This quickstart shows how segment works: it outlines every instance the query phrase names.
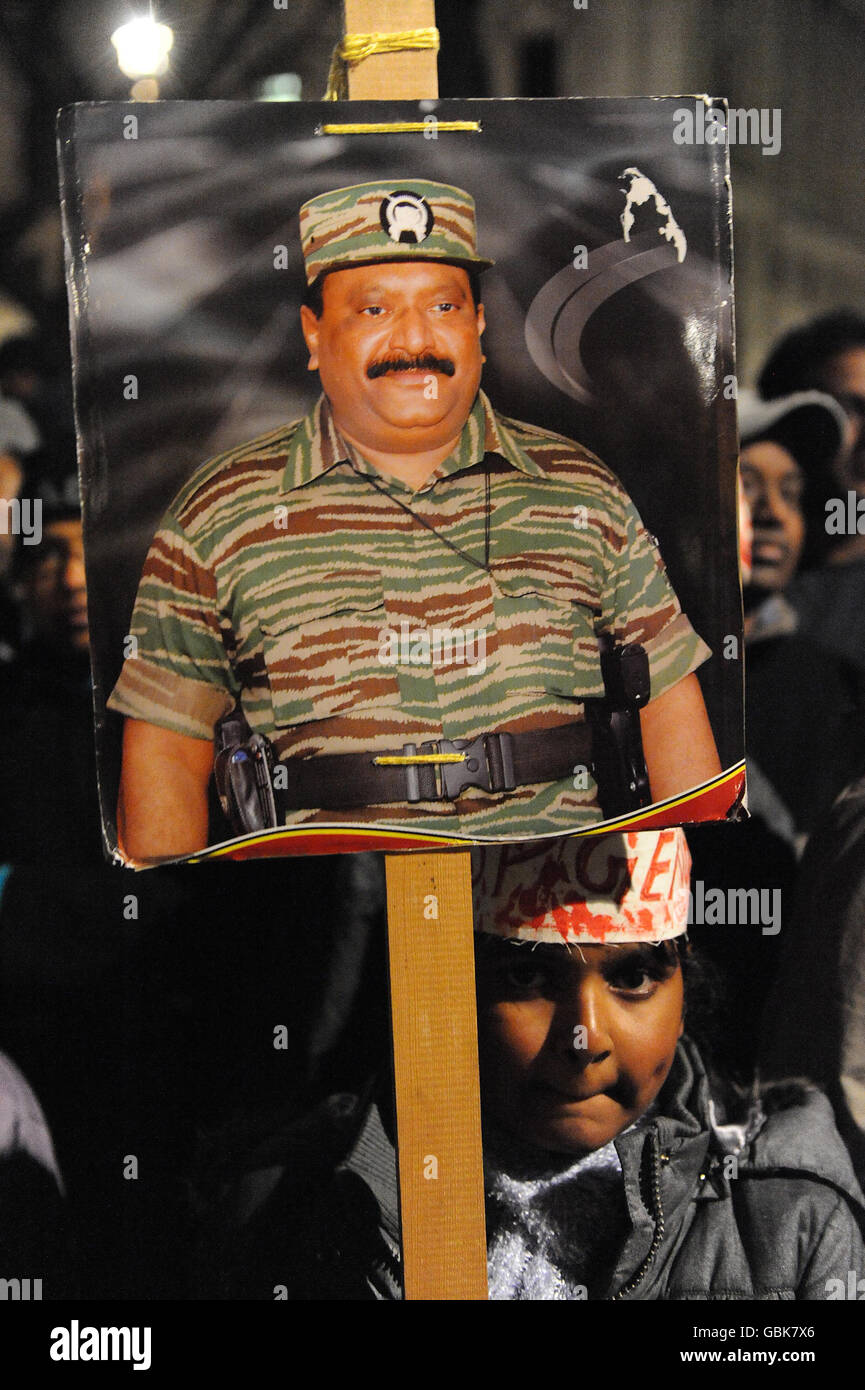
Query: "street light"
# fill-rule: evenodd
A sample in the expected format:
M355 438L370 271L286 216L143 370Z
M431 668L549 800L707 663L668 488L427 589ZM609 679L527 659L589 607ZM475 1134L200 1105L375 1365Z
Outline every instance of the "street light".
M141 17L118 28L111 36L111 41L117 52L117 60L120 70L131 79L160 77L168 70L168 56L174 40L174 34L169 26L157 22L151 17Z

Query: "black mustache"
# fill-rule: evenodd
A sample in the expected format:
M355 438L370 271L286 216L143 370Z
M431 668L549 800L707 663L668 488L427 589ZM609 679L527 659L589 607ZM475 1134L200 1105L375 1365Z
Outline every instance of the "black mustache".
M375 379L389 372L409 371L413 370L426 371L437 371L451 377L455 374L455 365L450 359L440 359L431 354L427 354L414 358L402 358L386 359L370 365L367 369L367 375L369 379Z

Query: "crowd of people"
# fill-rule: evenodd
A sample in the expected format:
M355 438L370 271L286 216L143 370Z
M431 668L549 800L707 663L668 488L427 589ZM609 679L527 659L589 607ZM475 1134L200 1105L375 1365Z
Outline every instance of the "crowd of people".
M750 820L691 828L676 845L667 924L643 937L603 937L573 909L587 897L573 849L490 869L492 850L474 859L490 1292L494 1299L835 1297L849 1270L863 1274L865 1146L865 529L865 318L846 310L804 324L779 341L739 408L741 487L754 534L744 566L746 739ZM0 705L6 736L0 767L0 1242L6 1274L43 1279L44 1298L270 1298L293 1270L292 1298L401 1297L389 1079L382 862L372 855L159 869L134 877L104 860L97 793L84 558L68 391L42 360L35 338L0 344ZM691 889L754 890L774 911L758 921L688 921L685 863L692 858ZM639 1173L655 1163L665 1220L639 1197ZM533 896L555 862L556 893L542 903ZM559 910L568 918L552 944L541 928ZM789 1222L816 1232L806 1251L795 1243ZM39 526L19 524L38 498ZM580 1026L592 1035L582 1051L572 1045ZM514 871L526 893L505 890Z

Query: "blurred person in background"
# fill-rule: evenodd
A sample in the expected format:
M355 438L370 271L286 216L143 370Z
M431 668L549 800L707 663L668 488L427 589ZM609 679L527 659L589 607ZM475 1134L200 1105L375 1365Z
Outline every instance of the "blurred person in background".
M2 365L4 354L8 349L8 343L1 343L0 348L0 451L5 454L10 453L19 460L25 460L41 447L42 435L31 413L14 392L14 386L17 378L12 378L13 391L8 389L9 378L3 374Z
M99 817L95 794L95 756L93 746L86 587L81 517L75 508L43 508L39 544L28 544L19 536L10 577L20 606L20 648L14 660L6 665L0 678L0 707L9 739L0 774L0 858L20 864L47 852L72 864L101 861Z
M26 1072L43 1103L66 1181L82 1298L196 1297L185 1258L189 1207L185 1176L201 1125L229 1125L239 1097L254 1105L277 1094L289 1106L306 1086L353 1082L366 1051L348 1028L349 1015L361 1013L365 1036L385 1039L386 1002L365 990L366 976L376 970L376 927L383 912L383 882L371 855L320 857L251 865L213 864L201 870L165 867L138 877L105 862L97 790L81 516L75 508L45 504L40 544L17 543L11 571L20 608L22 640L15 658L0 668L0 712L7 741L0 767L0 1044ZM313 942L287 928L318 913L325 919ZM127 1181L123 1155L134 1155L142 1181ZM285 1010L284 981L292 980L292 1007ZM273 1031L279 1025L286 1035L277 1049Z
M792 901L798 857L809 834L858 766L865 766L865 725L860 677L856 668L799 631L798 616L787 596L798 567L825 552L824 507L832 486L832 463L845 432L845 415L832 397L816 392L798 393L770 403L745 390L739 394L740 478L753 526L751 571L744 581L745 694L749 821L743 824L688 827L687 834L694 862L694 877L708 890L756 889L773 908L772 921L727 921L720 931L712 920L692 923L693 941L721 970L728 983L724 1003L726 1024L718 1044L723 1063L736 1075L747 1076L756 1060L760 1014L778 965L786 914Z
M791 1074L806 1076L824 1088L834 1108L836 1122L850 1152L860 1183L865 1177L865 776L847 786L809 842L802 861L789 930L785 934L779 971L764 1012L760 1056L761 1074L768 1079Z
M845 435L845 415L831 396L808 391L766 402L745 391L738 402L741 482L753 517L752 574L744 588L746 661L746 741L749 783L749 809L800 851L809 832L827 811L858 765L865 764L865 725L858 674L851 662L822 648L802 626L787 593L800 566L819 558L826 551L825 500L831 490L831 468Z
M865 316L848 309L821 316L791 331L774 347L757 380L762 397L772 399L812 388L832 395L845 411L846 423L843 441L834 458L832 494L845 504L841 512L846 521L841 535L833 534L838 523L824 510L823 525L830 527L822 556L817 557L818 568L808 565L790 588L789 597L799 615L801 633L865 671Z
M13 411L20 428L27 431L26 466L29 492L42 498L46 505L74 507L78 506L78 483L76 473L69 470L69 460L75 458L76 446L71 396L70 362L55 351L53 361L39 336L13 336L0 343L0 426L6 411Z
M154 1060L154 1043L145 1049L140 1006L150 987L142 969L140 910L158 937L161 884L129 885L105 862L102 851L93 733L86 586L80 513L73 507L44 505L38 544L17 536L10 577L19 610L20 641L14 658L0 668L0 711L5 735L0 787L0 1044L29 1077L42 1102L65 1179L82 1297L114 1296L141 1288L120 1251L124 1225L107 1194L123 1180L116 1153L137 1153L143 1163L150 1158L145 1127L153 1121L138 1059ZM124 1185L132 1223L153 1229L146 1190L134 1183ZM162 1003L162 1032L170 1029L171 1011ZM140 1240L141 1263L146 1265L148 1240ZM171 1108L163 1079L163 1108Z
M58 1300L74 1296L63 1186L52 1139L39 1104L27 1081L8 1056L0 1052L0 1266L7 1281L19 1281L18 1294L22 1300Z

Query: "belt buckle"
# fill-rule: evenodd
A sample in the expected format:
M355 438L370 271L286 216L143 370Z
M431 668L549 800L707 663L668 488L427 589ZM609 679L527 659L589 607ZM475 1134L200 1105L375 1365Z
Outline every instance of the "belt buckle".
M438 766L442 799L454 801L465 787L474 786L491 793L515 789L512 755L511 734L480 734L473 740L438 740L434 746L436 752L446 753L459 752L464 756L461 763L444 763Z

